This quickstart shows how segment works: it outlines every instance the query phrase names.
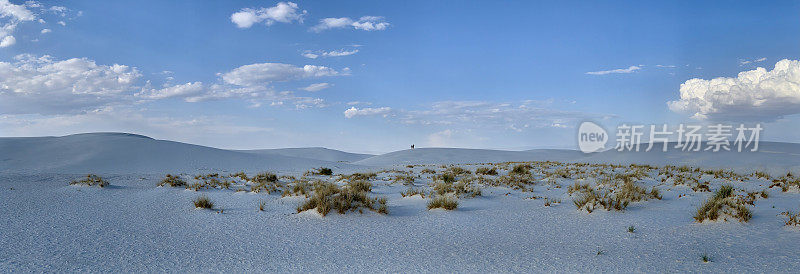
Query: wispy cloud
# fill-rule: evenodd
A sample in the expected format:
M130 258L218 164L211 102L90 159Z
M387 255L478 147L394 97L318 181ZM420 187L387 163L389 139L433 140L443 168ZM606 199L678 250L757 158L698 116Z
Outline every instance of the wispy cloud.
M348 17L332 18L325 18L320 20L318 24L310 29L310 31L319 32L330 29L346 28L350 28L358 30L371 31L378 31L387 29L390 25L383 17L377 16L362 16L357 21Z
M754 59L756 60L751 60L739 59L739 66L742 66L753 63L757 63L762 62L767 60L767 58L763 57L762 58Z
M597 75L618 74L627 74L635 72L641 69L641 67L639 66L630 66L630 67L622 69L603 70L601 71L586 72L586 74L593 75Z
M306 51L301 55L307 58L314 59L321 57L336 57L347 56L355 54L359 52L359 50L358 49L354 49L350 50L340 49L342 50L320 51Z
M326 89L334 85L331 84L329 83L315 83L301 89L303 90L311 92L315 92L320 91L324 89Z

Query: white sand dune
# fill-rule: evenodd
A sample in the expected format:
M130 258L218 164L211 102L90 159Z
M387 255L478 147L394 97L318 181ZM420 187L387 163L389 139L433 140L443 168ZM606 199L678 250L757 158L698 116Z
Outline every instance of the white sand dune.
M293 148L271 149L247 150L239 150L242 152L252 153L262 155L280 155L292 157L327 161L334 162L353 162L365 159L375 155L352 153L336 150L320 147L309 147L307 148Z
M297 171L321 166L338 167L346 164L313 159L292 157L276 154L265 154L226 150L163 140L158 140L139 135L120 133L91 133L54 137L0 138L0 172L39 173L115 173L119 174L218 171Z
M676 165L688 165L707 168L729 168L742 171L760 170L775 173L798 170L800 166L800 144L771 142L761 142L759 150L755 152L745 151L741 152L731 151L710 152L712 151L686 152L674 148L675 144L670 142L667 152L661 151L662 144L655 145L651 151L645 152L646 145L642 146L639 152L630 151L620 152L613 150L590 154L585 154L575 150L541 149L522 151L513 151L449 148L423 148L399 151L371 157L353 163L358 165L375 166L383 166L417 164L454 164L523 161L552 161L627 164Z

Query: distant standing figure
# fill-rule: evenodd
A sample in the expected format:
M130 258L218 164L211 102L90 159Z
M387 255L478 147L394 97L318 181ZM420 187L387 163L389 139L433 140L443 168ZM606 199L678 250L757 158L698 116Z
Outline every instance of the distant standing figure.
M414 149L415 147L413 143L411 146L411 149Z

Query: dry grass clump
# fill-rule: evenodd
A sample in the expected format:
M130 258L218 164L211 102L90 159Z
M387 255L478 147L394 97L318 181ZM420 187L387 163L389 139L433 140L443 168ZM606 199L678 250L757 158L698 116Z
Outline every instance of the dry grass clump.
M312 183L306 180L296 180L291 183L287 185L282 194L282 197L291 196L304 196L308 197L311 191L312 187ZM316 182L317 185L321 182Z
M483 167L481 167L476 169L475 174L488 175L498 175L497 169L493 167L494 168Z
M231 173L229 177L234 178L238 178L244 181L249 181L250 179L247 175L246 173L242 172L238 172L233 174L232 175Z
M773 184L769 188L776 187L780 187L782 191L782 192L786 192L791 188L800 189L800 177L796 177L791 174L792 173L787 173L787 175L781 177L773 180Z
M415 178L414 176L406 175L398 175L393 178L393 182L396 183L401 183L404 185L409 186L414 184Z
M448 195L440 195L433 198L428 202L427 207L429 209L442 208L448 210L455 210L458 206L458 200L455 198Z
M785 225L788 226L800 226L800 212L796 213L795 213L791 211L786 211L781 213L781 215L787 216L787 220L785 221Z
M186 187L187 183L178 176L176 175L174 176L170 174L167 174L164 179L160 182L159 182L158 186L182 187Z
M447 173L452 174L456 176L461 175L469 175L473 174L468 170L457 166L453 166L446 169L445 173Z
M419 188L411 187L410 187L404 191L400 193L402 197L410 197L416 195L420 195L424 199L426 194L425 191Z
M259 184L274 183L278 181L278 177L276 174L269 172L263 172L254 176L251 180L254 182Z
M209 197L205 195L201 195L194 200L193 203L196 208L211 209L214 207L214 203L211 201Z
M373 184L368 181L362 180L353 180L346 183L349 188L359 192L371 192L372 185Z
M420 173L425 174L436 174L436 171L433 169L426 168L420 171L422 172Z
M573 199L573 203L578 210L584 209L591 213L595 208L600 207L607 210L615 210L620 211L625 210L630 203L651 199L660 199L662 198L657 188L654 188L649 192L642 187L636 184L632 181L628 180L620 186L611 188L607 191L602 191L596 190L587 184L581 184L577 183L567 189L570 194L578 192L577 196Z
M533 167L529 164L517 164L509 171L509 175L526 175L530 174L530 170Z
M444 180L435 182L432 186L433 192L439 195L451 194L457 197L474 197L482 195L481 188L472 182L472 180L465 179L456 182L452 182Z
M320 167L315 169L307 171L305 173L306 177L308 175L320 175L329 176L333 175L333 173L332 169L325 167Z
M697 208L694 218L697 222L702 222L705 220L709 220L714 221L721 217L726 221L728 216L734 218L742 222L747 222L752 216L752 214L741 199L739 199L734 195L734 191L732 185L723 185L720 189L716 191L714 195Z
M262 200L260 200L259 199L258 204L259 211L265 211L266 209L267 204L266 201Z
M331 210L336 210L338 213L343 214L349 211L360 211L364 208L383 214L388 214L387 200L384 198L370 198L363 184L348 185L348 187L340 188L333 183L321 182L316 184L315 183L313 195L297 208L297 212L300 212L311 209L315 209L325 217Z
M102 188L108 186L109 184L108 182L103 179L99 176L94 174L89 174L82 180L76 181L72 181L68 184L73 185L98 186Z
M513 189L519 190L526 191L528 190L528 186L533 186L535 183L534 178L529 174L524 174L511 173L498 177L494 182L496 186L504 186L509 187Z
M760 198L764 198L765 199L769 197L769 194L766 189L761 191L751 192L747 192L746 196L743 197L743 202L750 205L754 205L755 201L756 201Z
M351 180L349 181L358 180L372 180L376 178L378 174L371 172L367 173L355 173L348 175L340 175L339 181L340 180Z

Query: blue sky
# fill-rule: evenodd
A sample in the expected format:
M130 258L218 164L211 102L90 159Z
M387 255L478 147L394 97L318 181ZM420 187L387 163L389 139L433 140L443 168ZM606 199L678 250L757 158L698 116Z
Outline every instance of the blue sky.
M260 148L320 146L359 152L384 152L407 148L412 143L419 147L434 146L489 148L575 147L575 125L589 118L613 129L618 123L707 123L720 121L765 123L764 139L800 142L800 134L795 129L800 111L800 55L800 1L741 2L649 1L628 2L604 1L393 1L65 1L29 2L0 0L3 29L0 48L0 136L60 135L97 131L127 131L154 137L226 148ZM755 70L757 84L737 74ZM782 59L787 59L781 71L773 70ZM709 80L726 76L722 86ZM698 85L685 85L681 85L696 77Z

